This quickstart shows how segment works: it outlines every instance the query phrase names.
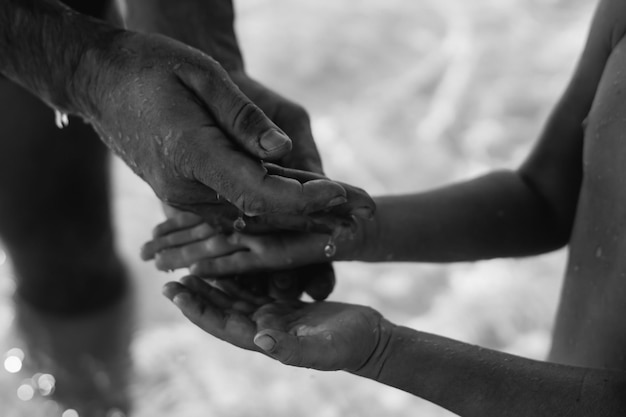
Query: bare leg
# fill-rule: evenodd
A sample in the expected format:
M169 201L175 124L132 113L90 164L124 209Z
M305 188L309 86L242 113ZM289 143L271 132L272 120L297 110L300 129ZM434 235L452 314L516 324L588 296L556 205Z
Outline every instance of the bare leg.
M4 79L0 79L0 235L12 260L17 277L17 292L24 300L39 308L60 313L74 313L97 309L118 299L123 292L125 283L123 268L115 252L110 217L108 167L108 152L91 128L79 120L73 119L66 129L60 130L55 126L53 111L20 87Z

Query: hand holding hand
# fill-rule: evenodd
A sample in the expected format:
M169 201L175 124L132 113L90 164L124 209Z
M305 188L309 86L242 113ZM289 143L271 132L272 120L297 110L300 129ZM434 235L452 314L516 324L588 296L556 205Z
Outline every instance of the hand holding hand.
M244 232L235 231L230 234L202 222L201 218L182 212L172 213L168 220L155 227L152 240L146 243L142 249L142 258L146 260L155 258L157 269L166 270L190 267L193 274L204 276L226 276L245 273L273 270L284 270L296 267L322 263L334 259L355 259L364 239L364 220L346 216L350 202L318 215L313 221L319 223L305 227L333 230L332 239L328 234L314 233L303 233L281 230L257 234L250 234L247 227ZM350 201L360 205L369 203L369 198L364 192L348 185L340 183L346 189ZM335 253L327 253L326 249L331 239L334 246L339 250ZM313 178L310 173L305 173L309 178Z

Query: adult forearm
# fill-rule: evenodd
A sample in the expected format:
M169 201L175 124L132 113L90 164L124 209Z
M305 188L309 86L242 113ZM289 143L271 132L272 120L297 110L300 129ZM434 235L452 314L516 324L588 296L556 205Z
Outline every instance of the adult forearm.
M464 417L514 416L519 417L557 416L582 417L623 416L626 412L626 375L620 372L579 368L531 360L467 344L403 327L392 327L378 361L372 362L360 375L411 393L441 406Z
M119 34L120 30L97 20L89 18L73 11L56 1L42 0L3 0L0 5L0 73L28 89L50 105L67 112L84 113L91 100L88 96L89 86L93 81L91 72L85 70L87 63Z
M128 28L140 31L158 33L171 37L196 48L215 58L227 71L243 70L243 61L236 37L234 26L234 12L232 0L126 0L128 11L126 21Z
M555 219L545 202L530 189L515 171L498 171L475 179L427 192L408 195L376 198L377 218L375 222L364 222L364 249L360 256L367 261L404 261L445 262L475 260L499 257L524 256L550 251L562 246L567 242L569 235L555 227Z

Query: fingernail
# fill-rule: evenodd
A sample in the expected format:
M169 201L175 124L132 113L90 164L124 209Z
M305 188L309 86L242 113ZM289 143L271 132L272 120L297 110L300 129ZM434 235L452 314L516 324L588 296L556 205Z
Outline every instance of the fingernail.
M271 129L262 135L260 139L260 144L262 148L266 151L271 152L283 147L284 147L290 143L290 139L282 133L274 129Z
M326 207L329 208L343 204L347 202L347 198L343 196L338 196L329 201Z
M187 304L190 298L188 294L184 293L177 293L172 299L173 305L174 303L177 307L181 308L186 304Z
M276 343L276 341L270 336L266 334L262 335L257 335L254 339L254 343L259 347L265 351L270 351L275 347Z
M353 215L359 218L370 220L373 218L373 212L370 208L366 207L361 207L354 209L352 212Z

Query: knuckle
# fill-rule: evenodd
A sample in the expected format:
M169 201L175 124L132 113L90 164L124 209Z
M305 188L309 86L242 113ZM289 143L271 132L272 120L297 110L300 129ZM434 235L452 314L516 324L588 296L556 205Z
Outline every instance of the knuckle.
M259 123L263 120L263 113L251 102L247 100L242 100L244 101L238 103L239 108L236 111L235 117L232 120L232 126L233 130L246 130L253 126L257 125Z

